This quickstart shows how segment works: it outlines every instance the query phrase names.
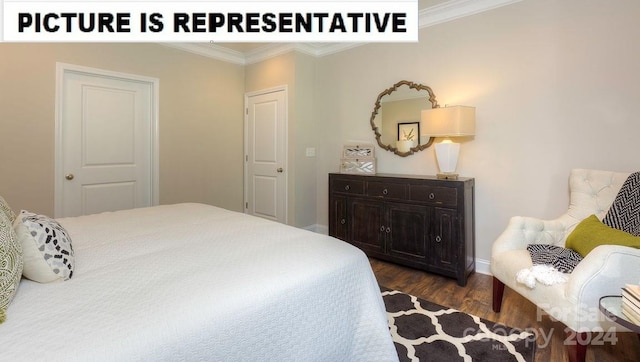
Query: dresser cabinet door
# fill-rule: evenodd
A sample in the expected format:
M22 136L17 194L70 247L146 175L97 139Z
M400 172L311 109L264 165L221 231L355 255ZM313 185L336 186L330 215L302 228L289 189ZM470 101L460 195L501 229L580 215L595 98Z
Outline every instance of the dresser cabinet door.
M330 235L342 240L348 241L348 229L347 200L345 196L331 195L330 200L329 225L329 235Z
M387 235L388 253L394 257L420 263L425 263L427 254L427 243L429 234L428 230L429 222L429 210L426 206L392 203L387 203L387 213L389 226L385 231Z
M458 262L460 242L457 233L457 215L456 210L441 208L435 208L434 214L434 233L431 241L429 250L431 266L442 271L448 271L455 272Z
M349 214L351 223L351 229L350 242L357 246L367 253L381 254L385 252L384 243L386 233L385 232L387 226L385 222L384 204L377 201L355 198L350 198L348 201Z

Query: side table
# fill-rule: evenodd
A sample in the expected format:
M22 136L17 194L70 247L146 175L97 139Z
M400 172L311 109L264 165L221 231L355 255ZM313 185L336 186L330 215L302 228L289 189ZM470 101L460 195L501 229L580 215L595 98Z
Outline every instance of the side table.
M622 309L622 296L617 296L604 296L600 298L599 303L599 308L602 313L607 317L616 323L621 325L638 334L640 338L640 326L632 322L623 314Z

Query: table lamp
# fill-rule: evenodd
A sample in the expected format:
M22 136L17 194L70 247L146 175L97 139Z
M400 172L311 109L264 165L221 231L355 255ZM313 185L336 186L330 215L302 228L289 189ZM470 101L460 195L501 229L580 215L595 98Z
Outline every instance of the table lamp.
M455 173L461 144L452 142L451 137L472 136L475 134L475 108L467 106L452 106L448 107L440 107L421 111L421 129L423 134L430 137L446 137L443 141L435 144L435 152L440 172L436 175L440 179L457 179L459 174Z

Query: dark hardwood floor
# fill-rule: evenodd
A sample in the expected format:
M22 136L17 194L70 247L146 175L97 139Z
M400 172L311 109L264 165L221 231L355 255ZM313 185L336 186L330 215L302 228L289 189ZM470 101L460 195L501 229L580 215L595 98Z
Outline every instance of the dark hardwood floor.
M492 276L476 273L471 275L465 288L458 286L455 280L404 267L374 259L370 259L373 270L380 285L388 288L402 291L444 306L450 307L492 321L504 324L510 327L535 331L537 338L536 362L550 361L557 362L569 361L566 349L563 343L566 337L563 323L552 321L546 314L538 318L536 306L508 288L505 289L501 313L494 313L492 309ZM591 362L622 361L640 361L640 338L634 333L617 333L613 336L600 335L600 340L610 337L616 338L615 344L605 343L598 345L590 345L587 349L586 360Z

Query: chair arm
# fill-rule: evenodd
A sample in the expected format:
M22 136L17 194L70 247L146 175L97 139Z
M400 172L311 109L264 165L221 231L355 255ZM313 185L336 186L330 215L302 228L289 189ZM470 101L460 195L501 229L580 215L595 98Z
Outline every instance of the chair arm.
M569 229L573 227L577 221L567 215L564 215L554 220L545 220L529 217L515 216L511 218L506 228L498 238L494 242L492 248L492 255L496 255L503 252L511 250L525 250L528 244L552 244L562 246Z
M597 300L601 297L607 295L620 295L622 287L626 284L640 284L640 249L615 245L601 245L589 252L577 266L572 273L565 290L567 299L577 304L583 304L589 306L597 306Z

